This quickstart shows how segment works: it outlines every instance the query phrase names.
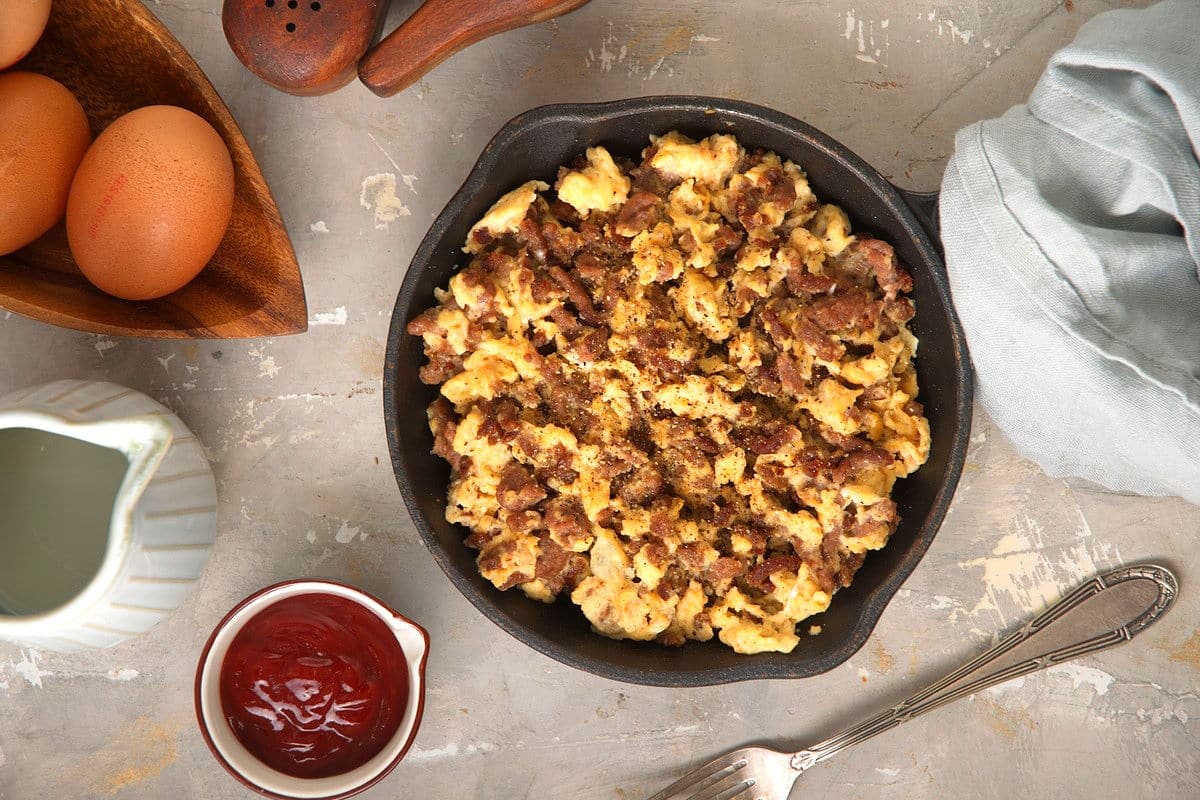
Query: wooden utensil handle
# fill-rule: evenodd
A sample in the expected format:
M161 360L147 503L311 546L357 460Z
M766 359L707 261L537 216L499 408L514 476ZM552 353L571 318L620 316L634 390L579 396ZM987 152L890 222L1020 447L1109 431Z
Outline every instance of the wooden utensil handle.
M589 0L427 0L404 23L369 51L359 64L358 73L362 82L378 96L391 96L412 84L427 72L458 51L489 36L561 15L584 5Z

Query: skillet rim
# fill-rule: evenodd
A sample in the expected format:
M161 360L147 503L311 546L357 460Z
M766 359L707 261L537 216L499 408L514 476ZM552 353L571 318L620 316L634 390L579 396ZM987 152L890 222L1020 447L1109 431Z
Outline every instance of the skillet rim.
M432 223L413 256L400 289L390 321L384 369L383 403L389 454L396 479L413 524L432 557L456 588L486 617L520 642L563 664L615 681L659 687L701 687L751 680L804 678L822 674L845 662L865 644L889 602L925 555L948 511L964 465L972 420L973 376L964 333L952 302L946 269L937 246L911 206L930 196L901 190L844 145L801 120L763 106L742 101L694 95L657 95L589 103L559 103L537 106L512 118L489 141L464 181ZM671 111L683 114L720 114L767 125L811 146L851 171L894 215L917 247L924 270L948 318L957 400L946 405L946 413L954 413L954 427L946 467L928 511L903 557L879 584L863 598L861 615L837 646L822 656L783 665L750 660L735 665L679 672L623 666L580 654L505 616L486 589L482 590L457 568L423 514L401 454L395 378L417 283L452 223L460 217L470 199L489 190L490 175L517 138L538 127L557 122L578 129L643 111Z

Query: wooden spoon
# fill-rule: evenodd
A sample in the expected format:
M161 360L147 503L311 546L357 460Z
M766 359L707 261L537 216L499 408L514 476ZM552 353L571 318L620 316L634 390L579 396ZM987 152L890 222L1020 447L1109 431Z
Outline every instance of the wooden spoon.
M393 95L415 82L427 72L455 53L489 36L552 18L576 10L589 0L427 0L405 22L369 51L359 64L358 73L361 81L375 94L386 97Z
M287 93L308 96L325 94L340 88L353 79L358 63L382 25L390 0L224 0L222 14L223 29L233 52L248 69L269 84Z

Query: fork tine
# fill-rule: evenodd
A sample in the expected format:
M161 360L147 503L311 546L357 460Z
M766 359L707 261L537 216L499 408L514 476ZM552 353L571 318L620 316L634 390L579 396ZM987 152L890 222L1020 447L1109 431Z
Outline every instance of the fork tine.
M747 761L739 750L721 756L687 773L681 778L650 798L648 800L685 800L726 777L738 772L746 766Z
M716 782L696 792L688 800L730 800L736 795L740 795L747 789L753 788L755 781L753 777L747 774L743 769L739 769Z
M759 786L755 784L746 788L737 794L727 800L769 800L768 795L758 794Z

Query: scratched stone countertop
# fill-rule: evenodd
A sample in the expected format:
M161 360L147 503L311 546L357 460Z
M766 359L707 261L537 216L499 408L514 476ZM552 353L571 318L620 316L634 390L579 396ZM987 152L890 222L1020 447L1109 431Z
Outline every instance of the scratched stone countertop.
M425 722L406 762L364 798L565 798L638 800L673 779L684 766L755 739L802 746L901 698L979 650L1090 574L1123 563L1155 558L1177 569L1184 589L1176 611L1132 645L1043 672L916 720L804 775L794 796L876 798L1194 798L1200 796L1200 591L1196 590L1200 509L1178 500L1122 496L1047 476L1016 455L982 413L977 413L965 472L952 509L926 558L888 608L867 645L841 667L814 679L677 690L621 685L572 670L527 649L484 619L444 578L416 537L389 468L381 411L383 349L392 304L415 246L494 132L509 118L536 104L665 93L710 93L766 104L804 119L845 143L902 186L935 189L957 128L1024 100L1046 60L1089 17L1111 6L1102 0L770 0L736 5L720 0L596 0L568 17L487 40L447 62L405 93L384 101L356 83L319 100L290 97L267 88L235 61L220 31L219 0L164 0L148 4L198 60L237 118L275 194L302 266L312 320L304 336L241 342L162 343L83 335L0 313L0 393L56 378L105 378L145 391L176 411L204 442L215 466L221 499L219 535L208 570L184 606L151 633L110 650L66 656L0 644L0 798L248 798L208 754L194 723L191 690L195 659L213 625L235 601L269 582L310 575L348 580L378 594L428 627L433 641ZM412 12L415 0L396 0L388 27Z

